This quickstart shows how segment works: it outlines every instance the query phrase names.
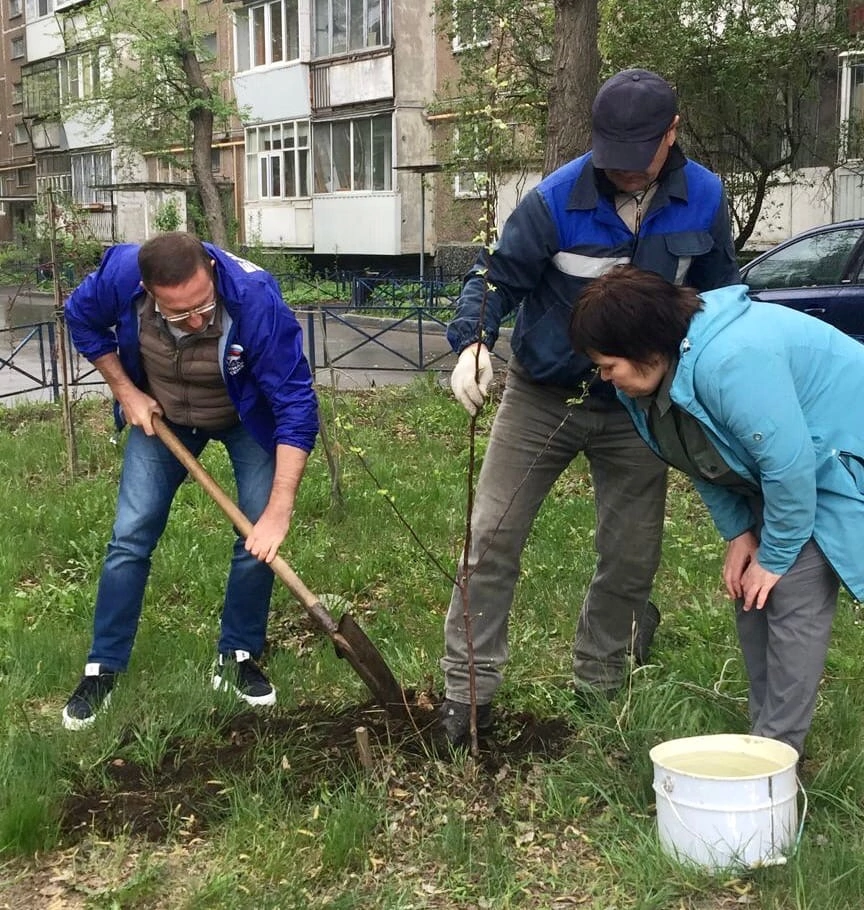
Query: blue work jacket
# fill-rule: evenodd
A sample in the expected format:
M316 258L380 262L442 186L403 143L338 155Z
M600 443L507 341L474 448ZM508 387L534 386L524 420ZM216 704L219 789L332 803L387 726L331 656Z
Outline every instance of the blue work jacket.
M630 263L679 284L683 283L702 291L740 282L731 236L728 206L719 177L689 159L674 145L660 175L658 185L636 236L615 211L614 189L602 172L595 172L589 152L552 173L527 194L508 219L493 252L482 251L465 282L453 321L448 325L448 340L456 353L480 338L479 319L483 310L483 342L493 347L503 318L518 308L511 346L519 362L535 381L575 389L592 376L593 368L588 358L573 351L567 338L571 309L586 283L619 264ZM614 393L607 383L597 383L591 388L614 400Z

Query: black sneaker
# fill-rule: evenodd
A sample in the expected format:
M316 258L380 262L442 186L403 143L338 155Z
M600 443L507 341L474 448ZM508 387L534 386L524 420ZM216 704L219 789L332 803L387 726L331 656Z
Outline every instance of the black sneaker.
M108 706L116 679L117 673L109 670L103 670L99 663L88 663L85 667L85 672L75 690L67 702L62 713L62 723L65 728L71 730L80 730L93 723L98 713Z
M637 624L632 653L633 659L636 666L642 666L648 663L651 644L661 620L660 612L654 603L648 601L641 615L637 617Z
M213 688L217 690L230 690L251 706L270 706L276 703L276 691L248 651L236 650L225 654L219 653L216 669L212 680Z
M470 738L470 705L445 698L439 709L439 715L440 727L449 743L454 746L463 746L467 744ZM479 735L489 731L492 726L491 704L477 704L477 729Z

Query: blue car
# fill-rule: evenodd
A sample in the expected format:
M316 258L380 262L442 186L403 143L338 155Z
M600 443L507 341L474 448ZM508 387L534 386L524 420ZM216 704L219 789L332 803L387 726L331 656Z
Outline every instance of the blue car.
M825 321L864 343L864 219L856 219L811 229L800 234L755 258L741 269L742 281L750 287L750 295L753 299L786 305Z

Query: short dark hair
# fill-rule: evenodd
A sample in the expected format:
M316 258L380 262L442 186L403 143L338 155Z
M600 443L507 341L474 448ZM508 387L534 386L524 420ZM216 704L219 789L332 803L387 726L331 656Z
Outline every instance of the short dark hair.
M677 358L680 344L686 335L693 316L703 305L695 289L672 284L657 274L645 271L629 264L616 267L588 284L575 304L570 320L569 337L574 350L584 353L591 351L608 356L625 358L638 363L651 363L659 354L670 359Z
M149 239L140 247L138 255L138 264L144 287L174 287L190 279L200 268L211 269L211 255L198 238L188 233L179 231L159 234Z

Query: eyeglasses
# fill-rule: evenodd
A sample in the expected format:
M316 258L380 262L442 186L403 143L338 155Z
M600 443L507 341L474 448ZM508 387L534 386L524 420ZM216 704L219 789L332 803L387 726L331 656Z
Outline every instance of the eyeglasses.
M174 324L182 322L193 316L205 315L213 311L217 305L217 299L212 300L212 301L178 314L167 315L159 309L157 303L157 309L164 320L170 324Z

